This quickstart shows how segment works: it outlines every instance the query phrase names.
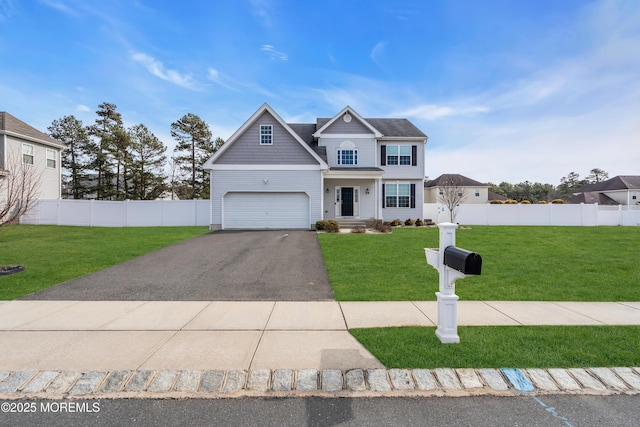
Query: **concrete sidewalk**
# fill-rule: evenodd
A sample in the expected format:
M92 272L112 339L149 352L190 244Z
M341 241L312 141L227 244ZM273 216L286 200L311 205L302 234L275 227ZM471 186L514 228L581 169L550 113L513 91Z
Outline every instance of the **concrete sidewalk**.
M104 370L243 370L248 371L270 369L380 369L384 366L348 333L348 329L393 326L434 326L437 318L436 302L308 302L134 301L16 301L0 302L0 371L41 370L70 370L81 371ZM640 325L640 302L499 302L461 301L458 306L459 325Z

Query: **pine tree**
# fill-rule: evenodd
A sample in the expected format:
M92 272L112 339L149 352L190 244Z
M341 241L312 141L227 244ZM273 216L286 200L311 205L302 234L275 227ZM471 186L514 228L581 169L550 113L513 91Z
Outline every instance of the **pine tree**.
M104 102L99 105L96 113L99 117L96 120L94 125L89 126L88 130L91 135L95 136L98 140L94 148L94 158L93 167L97 174L97 180L95 188L97 199L111 199L115 194L113 187L115 175L113 168L113 159L111 147L114 139L114 133L117 128L122 128L122 121L121 114L116 111L117 105Z
M142 123L129 129L129 133L131 144L131 150L130 169L129 173L132 186L130 194L130 199L141 200L152 200L161 197L167 188L165 183L166 177L163 173L164 166L166 162L166 155L165 157L166 146L152 133Z
M201 118L194 114L188 113L177 121L171 124L171 135L177 142L174 152L173 158L176 165L185 175L187 179L183 182L188 190L184 192L184 197L191 199L209 198L209 195L206 180L206 173L202 168L202 164L214 150L214 145L212 141L212 134L208 126Z
M83 123L72 115L53 121L48 130L51 137L66 145L66 149L61 151L61 161L63 172L63 194L71 197L74 199L81 199L90 193L88 172L91 166L91 159L89 155L92 151L91 146L91 142Z

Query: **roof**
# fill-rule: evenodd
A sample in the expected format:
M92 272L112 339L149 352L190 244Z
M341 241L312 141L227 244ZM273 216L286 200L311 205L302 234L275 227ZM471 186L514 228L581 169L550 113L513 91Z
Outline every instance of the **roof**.
M373 127L377 129L385 137L415 137L427 139L428 137L407 119L403 118L362 118L366 121ZM333 118L318 118L316 123L317 129L320 129L328 123Z
M433 180L426 181L424 185L425 188L442 186L451 185L456 185L464 187L488 187L488 185L477 181L459 174L444 174Z
M585 192L577 194L567 199L567 202L571 204L578 204L583 203L588 204L592 204L596 203L600 205L620 205L620 203L603 193L595 191L597 192Z
M598 192L622 190L636 189L640 189L640 176L635 176L632 175L628 176L617 176L602 182L593 184L585 184L578 191L583 193L590 192Z
M11 134L24 137L27 139L36 140L43 143L56 146L62 148L64 145L57 141L46 134L41 132L29 125L6 112L0 112L0 134Z
M508 198L504 196L489 190L488 193L488 200L490 201L495 200L499 200L506 201L507 199Z

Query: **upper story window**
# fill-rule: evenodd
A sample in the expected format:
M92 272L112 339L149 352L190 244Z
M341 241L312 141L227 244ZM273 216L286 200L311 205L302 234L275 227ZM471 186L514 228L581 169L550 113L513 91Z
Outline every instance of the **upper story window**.
M33 165L34 163L34 146L30 144L24 143L23 142L22 147L23 163Z
M337 154L337 165L358 165L358 149L338 149Z
M260 125L260 144L263 145L272 145L273 143L273 126L271 125Z
M47 168L56 168L56 164L57 158L56 151L51 149L47 149L46 152L46 164Z
M476 187L475 190L475 197L479 197L480 195L480 189Z
M381 145L381 165L384 166L388 165L413 166L417 166L417 146L413 145Z

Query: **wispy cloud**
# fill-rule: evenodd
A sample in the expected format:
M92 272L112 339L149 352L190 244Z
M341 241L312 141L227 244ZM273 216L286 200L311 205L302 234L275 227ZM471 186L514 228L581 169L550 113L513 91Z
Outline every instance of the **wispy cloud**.
M269 10L271 7L269 0L252 0L250 1L253 14L257 16L258 19L262 26L266 28L270 28L273 26L269 12Z
M275 94L257 84L242 82L234 79L216 69L209 67L207 71L207 79L221 86L234 92L248 91L272 98L278 98Z
M402 111L397 115L413 118L417 118L430 121L455 116L469 116L481 113L486 113L491 111L489 107L477 105L457 107L431 104L424 104Z
M387 45L387 42L381 41L374 46L374 47L370 53L370 57L374 63L375 63L380 66L380 58L383 52L383 51Z
M65 3L61 1L49 0L40 0L41 3L47 6L65 14L72 16L79 16L78 10L69 6Z
M274 46L272 45L266 44L262 46L260 50L263 52L273 60L277 60L286 61L288 60L288 56L286 53L276 50Z
M89 112L92 110L87 106L82 104L78 104L76 107L76 110L82 112Z
M0 0L0 21L4 20L9 19L15 10L15 6L13 4L13 0Z
M181 73L175 70L165 69L163 63L144 53L134 53L130 56L134 61L138 62L145 66L150 73L161 79L188 89L196 89L196 83L191 75Z

